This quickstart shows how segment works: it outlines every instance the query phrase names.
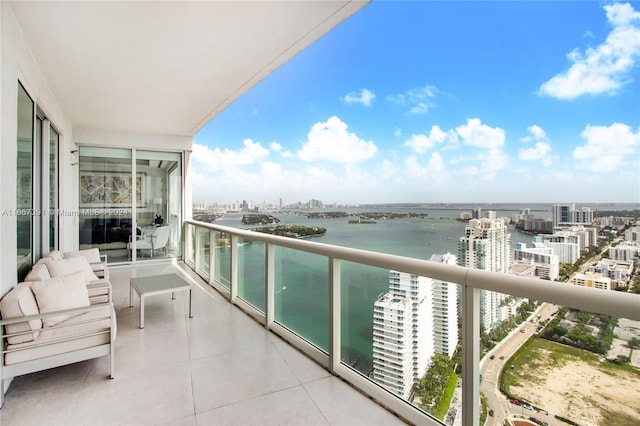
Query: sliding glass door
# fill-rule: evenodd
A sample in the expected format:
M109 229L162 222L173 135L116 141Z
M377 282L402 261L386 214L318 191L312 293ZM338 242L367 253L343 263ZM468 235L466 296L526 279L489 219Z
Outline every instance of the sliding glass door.
M136 258L143 258L181 257L182 199L182 177L181 154L177 153L137 150L136 155L136 171L140 178L142 195L145 200L137 210L136 218L138 228L142 231L142 236L138 238L136 249Z
M59 151L60 135L29 95L24 87L18 82L17 134L16 207L15 213L17 228L17 277L21 281L35 261L48 252L57 249L59 245L58 211L59 207Z
M80 206L79 236L81 249L98 247L109 263L173 257L181 257L182 197L182 153L177 153L94 147L80 147Z
M18 92L18 112L17 135L17 171L16 206L17 242L17 270L18 280L22 281L33 264L35 255L34 250L34 217L31 213L34 209L34 188L33 183L34 161L34 110L35 104L23 86L19 83Z
M133 211L132 196L133 192L132 169L132 151L128 149L86 147L80 147L79 176L79 239L80 249L98 248L102 254L106 254L108 262L120 262L128 260L128 246L132 240L133 231ZM135 199L140 200L137 195Z

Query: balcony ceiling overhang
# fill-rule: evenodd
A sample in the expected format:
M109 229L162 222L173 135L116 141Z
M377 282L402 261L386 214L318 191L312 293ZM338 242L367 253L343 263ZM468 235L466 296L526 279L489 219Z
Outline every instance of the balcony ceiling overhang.
M38 2L16 1L10 2L35 58L58 102L75 127L159 134L192 136L216 115L261 80L341 22L366 5L367 1L350 1L219 1L122 2L100 1Z

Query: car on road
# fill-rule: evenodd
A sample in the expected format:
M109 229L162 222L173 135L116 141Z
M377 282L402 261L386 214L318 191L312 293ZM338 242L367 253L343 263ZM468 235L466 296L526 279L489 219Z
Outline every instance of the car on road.
M503 360L505 359L505 356L499 356L501 357L498 359Z
M495 359L495 355L491 355L490 358L491 360Z
M494 412L491 408L491 410L489 410L488 414L490 414L488 415L492 417L494 416Z

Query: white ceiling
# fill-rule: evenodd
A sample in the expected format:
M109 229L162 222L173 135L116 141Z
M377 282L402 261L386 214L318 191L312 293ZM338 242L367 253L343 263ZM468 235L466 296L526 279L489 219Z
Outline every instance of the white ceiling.
M367 1L342 1L149 1L133 2L99 1L46 2L12 1L11 5L23 29L29 44L54 94L75 127L174 135L193 135L217 114L266 76L341 22L366 5Z

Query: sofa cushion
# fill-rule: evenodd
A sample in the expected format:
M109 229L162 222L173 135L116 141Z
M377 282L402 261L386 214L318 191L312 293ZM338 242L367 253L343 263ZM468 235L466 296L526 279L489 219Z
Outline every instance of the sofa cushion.
M42 330L37 340L38 346L31 343L10 345L6 348L12 351L6 354L5 359L6 365L33 360L106 344L115 341L116 328L115 313L112 306L107 306L103 308L82 313L64 322L65 327L55 328L46 328ZM110 329L111 321L112 316L114 328Z
M15 318L30 315L37 315L39 312L38 306L30 287L31 283L24 283L19 284L6 295L0 303L0 312L3 319ZM8 344L18 344L32 341L38 337L39 331L42 327L42 321L38 319L20 323L5 326L6 333L9 334L31 331L31 333L27 333L16 336L8 337Z
M37 301L40 312L44 313L62 310L89 306L90 304L88 293L82 270L74 273L53 278L49 280L34 282L31 287ZM62 315L43 319L43 325L46 327L52 326L71 317L71 315Z
M78 257L59 260L49 260L46 265L52 278L58 277L76 272L82 272L83 274L85 283L91 282L99 279L92 270L91 266L85 257L82 256Z
M52 278L47 267L44 263L38 263L34 265L25 278L25 281L41 281L46 280Z
M89 249L74 251L69 251L64 253L64 258L85 257L89 263L101 263L100 253L98 248Z

